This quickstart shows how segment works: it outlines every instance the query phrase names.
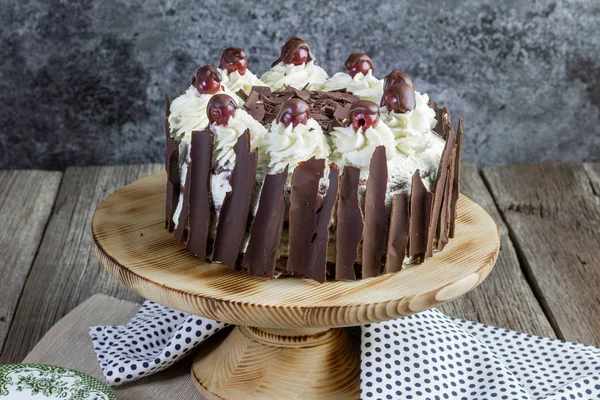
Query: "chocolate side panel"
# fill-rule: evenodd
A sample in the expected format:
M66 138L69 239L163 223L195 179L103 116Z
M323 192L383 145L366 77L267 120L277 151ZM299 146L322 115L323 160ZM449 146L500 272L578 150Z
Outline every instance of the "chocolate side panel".
M307 161L299 163L293 172L291 185L289 219L289 249L287 266L288 270L322 282L325 278L325 271L315 271L312 264L314 247L312 242L317 234L318 211L320 206L318 197L319 183L324 173L325 159L317 159L313 157Z
M362 250L362 278L374 277L379 275L381 271L386 250L386 241L388 234L388 218L385 203L387 188L387 180L388 176L386 152L384 146L378 146L373 153L370 163L369 175L366 186L364 215L365 219L364 226L364 236Z
M425 255L427 257L432 257L434 245L434 240L438 231L438 227L442 205L445 196L447 177L451 162L451 156L455 143L455 136L452 131L452 129L446 134L446 142L439 165L434 190L433 204L431 214L430 223L428 229L427 247Z
M212 133L208 128L204 130L192 132L190 154L191 162L188 171L192 178L190 184L186 189L189 193L189 202L192 206L188 209L189 218L188 239L187 237L186 247L201 259L205 259L211 216L210 184L213 148L214 144L214 137Z
M174 231L174 225L173 216L176 209L179 198L180 188L181 185L179 171L179 143L170 137L170 127L168 118L169 114L170 104L169 96L165 93L166 116L165 119L165 139L166 143L165 156L165 169L167 173L167 182L165 218L165 226L170 232Z
M326 279L327 263L327 251L329 240L329 228L335 204L337 200L339 184L339 167L332 163L329 172L329 186L320 209L318 212L316 237L312 241L313 250L311 260L311 268L313 272L313 276L316 276L320 279L312 278L321 282Z
M191 166L192 165L188 166L188 171L186 175L185 185L185 189L183 193L183 203L180 215L179 215L177 227L175 230L175 238L177 242L183 243L187 241L188 229L188 222L190 198L190 188L192 177L191 170Z
M451 154L451 167L446 179L445 191L438 229L438 239L436 247L437 250L442 250L448 242L450 226L451 209L453 189L454 163L456 152L456 144Z
M450 120L450 113L447 107L441 108L435 108L436 117L437 123L434 129L437 134L443 137L446 137L447 131L451 125Z
M394 195L392 202L392 208L390 221L389 238L386 260L386 273L401 271L403 266L403 262L407 254L407 247L409 239L409 205L407 192Z
M459 118L457 132L457 146L454 168L453 180L452 182L453 186L450 221L449 237L453 238L455 234L456 216L457 218L456 206L458 199L460 195L460 185L461 173L460 175L462 156L463 130L463 122L462 118Z
M278 174L270 174L265 177L256 214L253 220L250 232L250 236L247 248L243 258L242 267L248 270L249 275L262 276L273 278L276 267L285 213L285 208L284 189L288 173L287 166L284 171Z
M336 270L335 275L337 280L352 280L357 279L354 270L354 264L357 258L357 250L362 238L364 225L362 212L360 208L358 196L358 190L360 175L360 169L352 166L345 166L341 175L337 211L336 252Z
M250 136L247 129L238 139L234 148L236 156L236 162L231 177L231 192L227 193L220 213L214 245L213 261L220 261L234 270L248 222L252 190L255 184L255 179L257 164L257 151L250 152Z
M427 190L421 179L419 170L416 170L412 178L410 210L409 243L409 256L423 259L426 249L428 228L430 219L433 194Z

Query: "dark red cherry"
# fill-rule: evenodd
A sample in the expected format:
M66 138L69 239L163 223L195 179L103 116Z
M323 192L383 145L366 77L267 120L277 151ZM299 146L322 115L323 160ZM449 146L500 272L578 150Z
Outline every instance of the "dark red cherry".
M298 48L291 56L289 59L291 64L297 65L301 65L307 62L309 58L309 54L307 49L303 48Z
M288 40L281 49L280 57L271 65L274 66L281 62L288 64L300 65L309 61L314 60L314 56L312 54L309 46L307 42L302 39L298 38L293 38Z
M374 127L378 124L380 116L379 108L376 103L365 100L360 100L352 103L349 113L349 117L346 123L347 126L352 124L354 129L357 130L362 129L363 131L370 127Z
M223 52L221 57L220 66L222 69L226 70L230 73L236 71L241 75L245 74L247 70L248 62L245 50L241 48L226 48Z
M216 68L208 65L200 68L197 72L193 80L193 84L197 89L199 93L204 94L214 94L218 92L221 88L221 75Z
M307 103L302 100L297 98L293 98L288 100L282 104L281 110L279 112L276 119L277 122L282 122L287 128L291 123L294 127L300 124L306 124L309 116L309 107Z
M371 59L367 54L354 53L349 56L344 65L346 70L351 77L354 77L360 71L363 75L367 74L369 70L374 71L374 67L373 63Z
M210 98L207 107L207 112L208 118L210 123L223 126L227 125L229 120L235 113L236 108L236 104L233 98L226 94L216 94Z
M384 90L385 91L391 86L398 83L405 83L409 85L414 89L414 85L411 79L408 75L397 70L393 70L392 72L385 77Z
M389 112L401 113L405 113L414 109L416 105L414 90L408 83L398 83L389 87L384 93L382 97L382 105L385 105Z

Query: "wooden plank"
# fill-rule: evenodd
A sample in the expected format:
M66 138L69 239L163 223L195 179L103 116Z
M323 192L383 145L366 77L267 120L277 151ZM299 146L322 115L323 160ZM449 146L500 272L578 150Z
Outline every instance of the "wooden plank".
M93 294L102 293L123 299L141 301L141 299L119 283L105 271L93 252L91 232L91 219L97 205L112 192L132 181L165 168L162 164L106 167L84 167L70 168L65 171L63 179L55 205L43 239L27 280L0 358L0 364L5 363L19 362L51 326L75 307Z
M0 352L3 346L9 330L17 304L36 254L54 204L62 176L62 172L36 171L15 171L0 171L0 306Z
M529 280L557 334L563 339L599 346L600 342L600 236L600 197L593 188L598 182L594 177L598 169L597 165L570 164L547 163L543 164L523 164L489 168L484 169L484 177L488 182L495 200L509 227L511 235Z
M501 237L501 246L497 263L487 279L478 287L468 294L442 306L440 310L451 316L481 322L486 324L548 337L556 337L551 325L544 314L520 267L516 252L508 234L508 230L501 217L488 190L473 164L463 163L461 170L461 191L485 209L493 218L498 226Z

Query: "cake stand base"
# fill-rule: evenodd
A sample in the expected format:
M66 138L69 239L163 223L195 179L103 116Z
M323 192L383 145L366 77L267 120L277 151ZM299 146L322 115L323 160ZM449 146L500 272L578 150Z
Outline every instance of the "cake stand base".
M229 335L213 346L204 346L196 357L192 367L192 380L203 396L210 400L269 399L303 400L310 399L359 399L360 349L359 338L352 336L344 329L268 329L237 326Z

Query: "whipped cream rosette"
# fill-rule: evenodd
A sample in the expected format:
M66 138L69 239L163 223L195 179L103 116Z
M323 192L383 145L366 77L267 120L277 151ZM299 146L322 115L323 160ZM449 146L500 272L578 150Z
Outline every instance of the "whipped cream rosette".
M282 48L280 57L272 64L272 68L261 76L261 80L274 91L278 91L283 89L288 86L298 89L306 88L310 90L319 90L328 77L327 72L323 69L315 64L315 59L310 50L310 48L304 40L297 38L292 38Z
M222 84L231 91L235 93L241 90L248 95L251 91L253 86L268 86L248 69L248 62L245 50L241 48L228 48L223 51L221 58L220 67L218 70L221 74L222 80Z
M373 75L374 69L371 59L365 54L353 54L345 61L345 67L347 72L338 72L328 79L321 88L322 91L331 91L344 89L362 99L374 102L379 102L383 93L383 80L378 79Z
M276 121L274 121L264 140L265 151L269 158L268 165L270 173L280 173L287 167L290 175L298 164L313 157L325 159L329 157L330 149L321 127L316 120L308 117L308 105L300 99L291 99L284 103Z

